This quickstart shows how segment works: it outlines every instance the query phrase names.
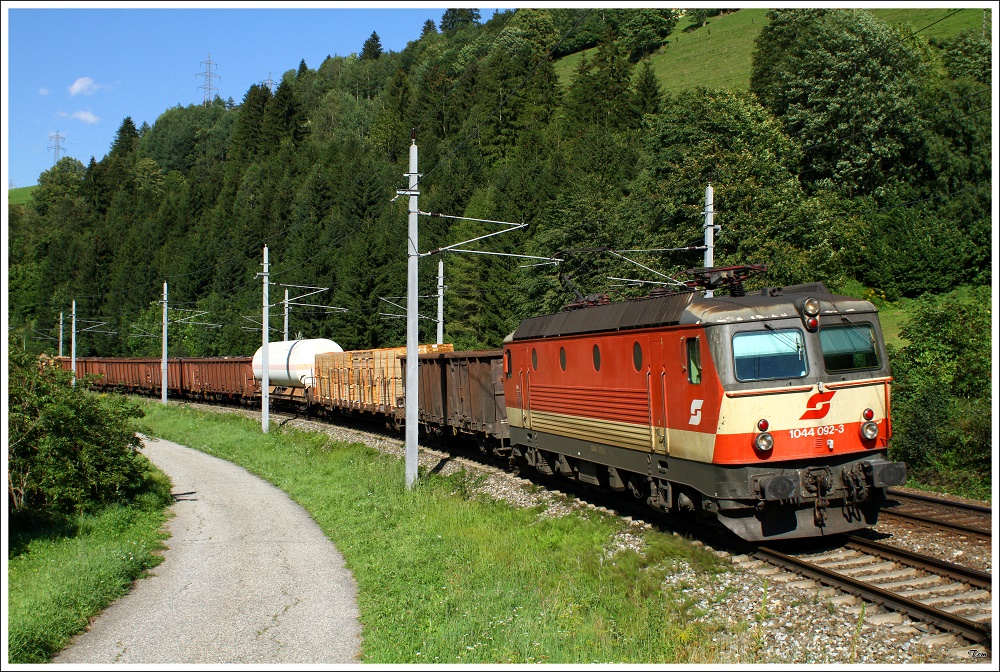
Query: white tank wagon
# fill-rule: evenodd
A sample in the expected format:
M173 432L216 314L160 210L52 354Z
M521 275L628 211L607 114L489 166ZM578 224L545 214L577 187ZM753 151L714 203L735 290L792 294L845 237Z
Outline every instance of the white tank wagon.
M342 348L330 339L306 339L305 340L279 341L268 344L268 362L269 386L280 388L289 388L302 389L311 388L315 382L315 359L318 354L336 352L344 352ZM263 346L255 352L252 361L253 375L259 382L263 376L262 362Z

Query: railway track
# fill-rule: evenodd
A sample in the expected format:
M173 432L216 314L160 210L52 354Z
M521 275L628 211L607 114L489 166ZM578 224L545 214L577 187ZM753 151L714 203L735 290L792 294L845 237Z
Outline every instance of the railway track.
M789 551L760 545L747 555L734 558L737 563L757 569L758 573L769 574L776 580L797 583L799 587L811 588L810 582L824 585L860 599L871 606L865 612L870 621L885 623L902 623L904 615L961 637L973 644L991 648L992 618L992 578L990 574L876 542L857 535L848 535L843 544L817 551ZM753 558L761 565L753 566Z
M990 540L992 536L992 508L946 500L925 495L889 490L887 494L888 503L895 502L895 506L890 506L881 511L882 516L905 521L923 526L946 531L953 534L963 534L978 539Z

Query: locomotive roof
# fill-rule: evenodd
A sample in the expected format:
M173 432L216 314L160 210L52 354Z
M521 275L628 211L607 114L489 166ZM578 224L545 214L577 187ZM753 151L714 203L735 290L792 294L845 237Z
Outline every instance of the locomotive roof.
M587 306L548 315L526 318L506 340L521 340L685 324L722 324L738 322L747 322L799 316L798 303L811 296L821 301L821 314L845 314L874 312L875 308L870 302L850 297L831 294L821 282L805 285L766 288L760 292L741 297L723 296L707 298L702 292L689 292L670 295L649 297L616 303Z

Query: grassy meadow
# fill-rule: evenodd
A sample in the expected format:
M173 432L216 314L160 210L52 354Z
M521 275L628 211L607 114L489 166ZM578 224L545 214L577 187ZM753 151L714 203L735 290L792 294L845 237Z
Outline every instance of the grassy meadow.
M675 93L701 86L720 89L745 90L749 88L750 67L756 38L767 21L767 8L745 8L733 13L709 18L705 26L695 28L687 16L681 19L665 45L650 57L650 62L664 92ZM872 14L889 24L908 24L922 36L929 39L949 37L965 29L982 28L984 12L983 8L935 8L901 9L868 9ZM574 71L584 54L591 60L597 48L564 57L554 64L562 86L570 84Z
M143 496L131 506L114 505L98 513L70 517L60 520L38 521L29 529L9 529L7 622L9 639L8 664L43 663L68 644L74 635L84 630L90 620L115 600L128 592L133 582L163 560L157 552L163 549L165 509L171 502L169 479L156 469L157 489Z
M20 205L27 204L31 199L31 194L37 186L30 186L28 187L22 187L8 190L8 200L10 205Z
M675 663L712 661L713 652L708 627L693 620L699 613L683 594L663 588L663 579L683 562L710 575L724 568L715 556L676 537L653 530L642 532L644 551L617 550L616 540L627 531L624 521L595 511L553 518L536 509L522 509L476 494L476 477L463 472L453 475L423 474L416 489L405 490L403 462L366 446L333 443L325 435L280 428L261 436L259 423L240 417L149 403L144 406L149 432L242 465L282 489L305 508L342 553L357 582L363 629L363 662L381 664L414 663Z

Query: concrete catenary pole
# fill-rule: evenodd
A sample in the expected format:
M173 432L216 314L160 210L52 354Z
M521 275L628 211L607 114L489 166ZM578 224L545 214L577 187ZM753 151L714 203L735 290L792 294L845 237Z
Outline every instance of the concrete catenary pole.
M704 267L709 268L714 267L714 191L710 183L705 190L705 209L704 242L705 246L704 259ZM709 297L715 296L713 290L707 290L704 296Z
M415 485L417 477L418 453L418 305L418 263L419 257L418 242L418 151L414 136L409 153L408 191L409 197L408 240L407 245L408 258L407 293L407 320L405 404L405 469L406 485L408 489Z
M284 324L283 337L286 342L289 340L289 295L287 287L284 291Z
M163 289L163 297L162 302L163 306L162 327L162 347L161 370L161 404L167 404L168 372L168 289L167 282L164 280Z
M63 343L63 331L64 315L63 311L60 312L59 335L59 356L62 357L64 352Z
M444 332L444 293L445 289L444 280L444 261L443 257L439 259L438 270L438 291L437 334L436 344L443 344Z
M76 374L76 303L74 299L72 302L71 323L71 361L72 381L72 385L75 386Z
M269 319L269 273L268 250L266 244L263 249L263 293L262 316L262 377L261 386L262 408L262 433L268 433L269 427L269 335L268 331Z

